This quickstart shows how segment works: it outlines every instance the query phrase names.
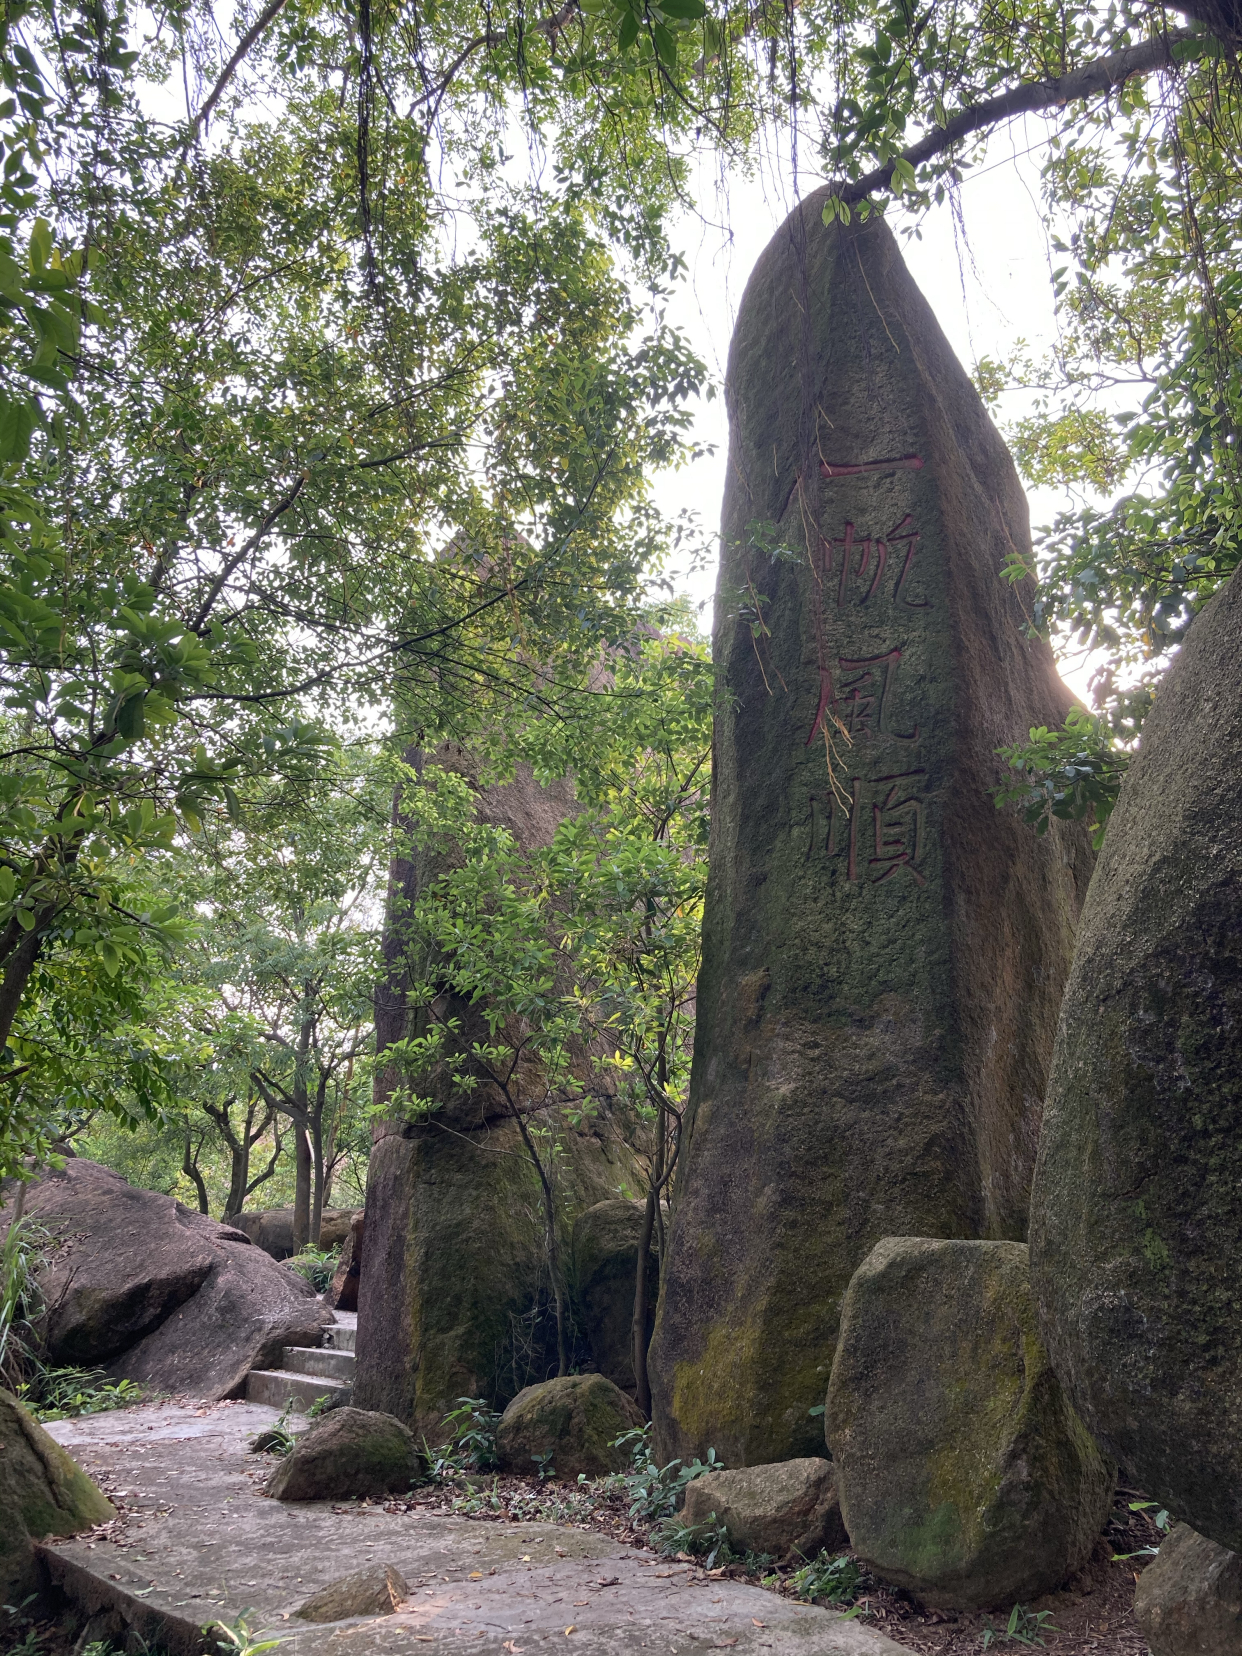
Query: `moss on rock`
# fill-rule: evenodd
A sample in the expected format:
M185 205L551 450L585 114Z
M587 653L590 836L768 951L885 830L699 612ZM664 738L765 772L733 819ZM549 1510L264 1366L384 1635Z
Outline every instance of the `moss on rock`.
M69 1536L117 1517L115 1509L95 1484L10 1393L0 1390L0 1600L16 1604L37 1585L31 1542L47 1536Z
M1032 1206L1032 1275L1045 1339L1058 1374L1087 1425L1135 1485L1160 1499L1203 1536L1242 1553L1242 1305L1235 1280L1242 1249L1242 789L1242 679L1237 660L1242 624L1242 575L1239 571L1194 621L1144 726L1142 743L1122 787L1084 911L1052 1065Z
M325 1415L300 1437L288 1455L279 1463L268 1480L267 1494L284 1501L322 1500L373 1497L407 1491L422 1473L422 1460L414 1438L402 1422L387 1414L342 1406Z
M1057 824L1041 839L989 797L1004 768L995 751L1040 724L1059 725L1072 702L1045 643L1028 637L1029 591L1000 579L1005 560L1030 554L1026 502L1005 446L912 279L883 220L823 225L824 190L798 207L759 259L740 307L726 381L731 437L713 651L717 669L711 837L693 1072L669 1252L650 1365L659 1458L717 1451L731 1468L814 1454L842 1298L854 1269L883 1235L1023 1238L1047 1067L1091 854L1080 824Z
M550 1455L549 1469L563 1479L583 1474L592 1477L623 1470L630 1459L624 1450L613 1447L614 1439L645 1422L635 1402L601 1374L562 1377L525 1388L508 1405L497 1428L497 1446L503 1470L530 1475L537 1462Z
M888 1238L878 1244L855 1273L846 1296L827 1403L826 1426L845 1526L855 1551L879 1573L935 1605L964 1609L1010 1604L1054 1589L1087 1559L1109 1511L1114 1475L1071 1408L1049 1365L1037 1331L1026 1247L1017 1243Z

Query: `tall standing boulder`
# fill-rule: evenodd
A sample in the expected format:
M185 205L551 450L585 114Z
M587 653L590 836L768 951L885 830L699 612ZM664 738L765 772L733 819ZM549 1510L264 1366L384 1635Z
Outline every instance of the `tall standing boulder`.
M549 1308L549 1278L542 1192L518 1126L488 1084L461 1090L445 1077L434 1114L412 1123L395 1112L377 1119L366 1193L366 1269L359 1282L357 1375L353 1395L358 1406L393 1414L436 1443L443 1417L462 1396L485 1396L502 1406L524 1387L556 1373L555 1331ZM484 783L477 760L453 743L429 755L414 750L406 757L420 777L429 763L458 771L473 785L479 819L508 829L523 850L548 845L559 823L576 808L571 781L540 785L526 764L506 783ZM639 1181L634 1160L607 1119L609 1101L603 1097L597 1122L572 1122L550 1113L563 1152L556 1159L558 1239L562 1259L568 1259L573 1221L581 1211ZM382 978L375 1006L377 1052L416 1033L419 1011L408 996L411 979L409 913L426 882L440 871L434 853L397 858L391 871ZM481 1010L461 1001L447 1010L461 1025L463 1042L488 1036ZM399 1086L399 1072L380 1067L375 1082L376 1103L384 1106Z
M1041 724L1060 725L1071 704L1046 644L1030 635L1031 582L1002 577L1031 557L1026 504L1009 454L881 222L823 225L824 190L797 208L761 257L743 296L725 384L731 431L714 641L718 674L710 858L694 1062L668 1265L649 1367L660 1458L717 1449L730 1467L814 1454L844 1288L869 1249L885 1234L1023 1239L1049 1054L1092 855L1079 826L1056 825L1044 839L995 808L989 793L1004 771L995 751Z
M1236 574L1193 623L1144 727L1141 745L1123 784L1087 901L1056 1044L1035 1184L1031 1234L1033 1280L1053 1365L1090 1429L1135 1485L1162 1501L1203 1537L1242 1553L1242 1303L1235 1283L1242 1238L1242 681L1237 658L1242 632L1242 574Z

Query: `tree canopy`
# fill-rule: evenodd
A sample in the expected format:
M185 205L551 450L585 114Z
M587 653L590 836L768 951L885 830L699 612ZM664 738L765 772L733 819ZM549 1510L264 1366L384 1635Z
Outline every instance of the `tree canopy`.
M279 1117L313 1138L305 1062L264 1063L312 1004L365 1070L359 995L328 939L365 951L365 926L332 929L347 892L374 930L388 830L353 761L365 747L379 769L447 737L577 774L586 814L565 830L546 869L515 884L500 846L479 861L463 905L580 901L591 982L612 982L610 1023L653 1112L672 1132L682 1025L658 1080L638 1056L678 995L650 1000L648 944L674 932L682 975L700 846L697 779L683 797L668 779L703 733L699 646L599 682L600 655L679 622L650 610L653 585L691 529L662 519L650 492L654 471L689 459L690 403L713 388L666 309L683 265L669 226L689 201L696 159L744 172L775 127L804 182L833 182L827 214L950 212L991 131L1020 113L1038 117L1062 334L1055 354L976 364L985 397L1024 385L1040 402L1007 432L1026 477L1086 491L1037 550L1039 596L1029 624L1095 652L1094 709L1010 752L1015 799L1031 820L1092 813L1100 830L1170 651L1238 561L1238 10L1229 4L919 0L578 0L530 13L523 0L243 1L228 15L192 2L151 14L116 0L5 0L0 43L0 1174L14 1171L101 1109L120 1119L216 1123L229 1201L252 1177L214 1115L225 1095L266 1145ZM654 738L679 701L691 725Z

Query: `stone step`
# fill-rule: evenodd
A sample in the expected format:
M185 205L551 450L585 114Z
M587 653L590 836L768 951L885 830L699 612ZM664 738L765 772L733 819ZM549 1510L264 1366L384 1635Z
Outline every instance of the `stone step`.
M247 1377L246 1398L248 1402L265 1404L282 1411L290 1401L295 1412L304 1412L314 1403L323 1398L337 1398L347 1401L351 1390L350 1385L339 1380L281 1369L277 1370L252 1370Z
M356 1325L346 1325L339 1323L326 1327L324 1333L324 1346L340 1351L354 1352L356 1339Z
M284 1347L282 1358L283 1371L313 1376L326 1377L352 1384L355 1371L355 1356L353 1350L345 1349L298 1347Z

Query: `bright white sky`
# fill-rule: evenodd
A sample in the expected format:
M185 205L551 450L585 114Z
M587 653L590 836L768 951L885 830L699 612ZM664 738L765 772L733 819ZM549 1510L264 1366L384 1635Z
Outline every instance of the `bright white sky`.
M1004 358L1022 337L1037 354L1056 337L1049 238L1041 209L1038 172L1043 124L1020 122L993 137L985 164L967 174L960 195L965 241L963 245L947 204L922 220L922 239L905 241L900 230L912 220L890 208L889 221L899 235L908 264L963 364L969 369L983 356ZM756 259L797 198L822 182L807 172L795 192L788 157L772 158L754 182L732 182L722 196L715 175L703 174L696 190L700 218L687 211L672 237L691 267L668 314L687 334L717 380L722 381L733 324L744 286ZM655 496L665 512L695 511L709 530L717 528L724 477L728 427L722 397L700 404L693 436L716 447L715 455L659 477ZM1047 524L1071 500L1054 489L1028 490L1033 526ZM702 624L709 629L715 568L679 584L702 604ZM1062 661L1062 674L1078 695L1086 699L1088 670L1082 662Z

